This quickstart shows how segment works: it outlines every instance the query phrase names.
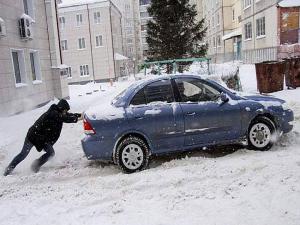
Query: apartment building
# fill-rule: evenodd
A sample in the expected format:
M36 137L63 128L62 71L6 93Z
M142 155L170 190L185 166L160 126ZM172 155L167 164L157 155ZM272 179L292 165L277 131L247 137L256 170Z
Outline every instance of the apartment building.
M241 46L240 42L241 37L240 24L240 0L216 0L212 1L208 0L202 0L202 14L205 19L206 25L208 29L205 40L208 45L208 57L210 57L214 63L220 63L226 61L237 59L241 56L239 53Z
M276 60L277 58L277 48L278 42L277 31L278 27L277 18L277 0L242 0L242 40L243 42L242 59L244 63L254 63L263 61Z
M143 56L143 60L147 58L147 52L149 48L146 40L147 34L147 23L151 18L148 13L147 9L150 5L151 4L151 0L139 0L139 11L140 29L140 43Z
M0 0L0 92L0 103L1 107L0 114L2 116L18 113L36 107L56 98L67 98L69 94L67 83L67 78L61 65L59 46L57 35L56 2L52 1L18 0L10 1L4 0Z
M122 14L122 22L123 38L124 54L128 59L125 64L126 68L129 72L129 73L133 73L137 69L137 65L142 59L142 55L140 43L140 32L139 9L139 0L112 0L115 4L120 10Z
M126 72L124 62L128 59L123 54L123 45L122 14L118 7L110 0L88 0L84 1L80 0L63 0L59 7L60 37L63 63L68 66L69 83L83 83L91 81L103 81L117 78L121 76Z

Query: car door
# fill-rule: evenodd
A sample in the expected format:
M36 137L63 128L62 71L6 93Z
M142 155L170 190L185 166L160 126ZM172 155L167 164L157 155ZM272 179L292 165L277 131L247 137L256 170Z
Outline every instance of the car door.
M184 143L184 121L181 108L178 102L175 103L172 85L170 79L154 81L138 91L132 99L128 108L127 109L127 113L130 123L130 127L145 134L149 137L154 148L153 151L156 153L164 152L173 148L181 148Z
M211 84L203 80L195 78L179 78L175 79L176 85L180 94L180 105L181 105L184 117L185 131L185 145L187 146L212 143L220 143L225 140L231 140L236 139L240 136L241 128L241 121L240 106L231 102L222 102L220 99L220 91Z

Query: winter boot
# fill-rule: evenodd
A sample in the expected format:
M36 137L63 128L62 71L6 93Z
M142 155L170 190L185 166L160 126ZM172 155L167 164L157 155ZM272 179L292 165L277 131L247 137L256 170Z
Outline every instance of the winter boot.
M14 168L8 166L5 170L3 175L5 176L10 175Z
M31 166L31 170L35 173L39 172L41 165L40 167L40 163L38 159L34 161Z

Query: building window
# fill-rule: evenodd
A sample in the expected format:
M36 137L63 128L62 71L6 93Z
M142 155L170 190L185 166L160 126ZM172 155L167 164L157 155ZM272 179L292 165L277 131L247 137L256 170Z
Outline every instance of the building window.
M68 50L68 47L67 40L62 40L61 43L61 47L62 51L64 51Z
M214 16L212 16L212 27L216 26L215 25Z
M12 57L13 71L15 79L16 84L25 84L26 82L25 64L24 55L24 51L22 50L13 50L11 51Z
M78 39L79 49L85 49L85 38L80 38Z
M141 25L141 29L142 33L143 31L147 31L147 25Z
M216 47L216 39L217 38L213 37L213 47Z
M151 3L151 0L140 0L140 5L147 5Z
M88 76L89 74L89 70L88 65L81 65L80 68L80 76Z
M76 16L77 26L81 26L83 22L83 19L82 14L77 14Z
M249 23L245 24L245 40L251 39L252 37L252 25L250 21Z
M140 16L141 18L145 18L149 17L149 13L147 12L140 12Z
M65 17L59 17L60 27L62 30L65 28Z
M72 71L71 67L67 67L67 78L70 79L72 78Z
M30 51L30 56L31 72L32 80L35 81L41 81L41 73L40 64L39 55L37 51L32 51L31 53Z
M34 1L32 0L23 0L24 12L26 14L32 18L34 19Z
M251 7L252 0L244 0L244 9L246 9L250 7Z
M220 17L218 13L217 15L217 25L221 24L220 23Z
M265 36L265 17L263 17L256 20L256 35L257 37L264 36Z
M103 46L102 35L98 35L97 37L96 35L96 47L98 47Z
M220 36L217 36L217 46L220 47L221 45L221 40Z
M233 7L232 12L232 19L234 22L235 18L235 9Z
M94 22L95 24L99 24L101 21L100 12L94 12Z

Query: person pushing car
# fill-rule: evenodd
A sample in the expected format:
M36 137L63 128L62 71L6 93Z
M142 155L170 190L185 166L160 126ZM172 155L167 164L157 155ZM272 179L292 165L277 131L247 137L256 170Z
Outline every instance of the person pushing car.
M55 155L55 150L54 152L53 146L56 142L60 136L63 125L63 123L77 123L78 120L83 118L81 113L68 113L70 106L66 100L62 99L56 104L52 104L48 110L38 118L38 119L29 129L26 136L23 147L21 151L11 162L7 167L4 172L4 177L10 174L18 164L26 158L33 146L34 146L40 153L43 149L46 153L39 158L34 161L31 168L35 173L39 171L41 166L46 163L49 159Z

